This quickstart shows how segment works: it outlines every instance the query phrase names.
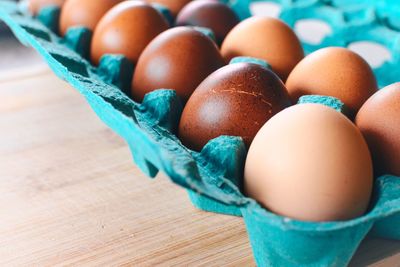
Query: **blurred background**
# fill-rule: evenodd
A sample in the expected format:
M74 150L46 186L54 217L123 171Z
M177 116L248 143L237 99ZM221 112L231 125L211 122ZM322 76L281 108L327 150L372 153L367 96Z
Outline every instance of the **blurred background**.
M47 69L46 65L38 54L32 49L24 46L16 39L12 33L4 23L0 21L0 78L1 80L10 79L16 75L20 75L24 72L31 73L35 73L43 71Z

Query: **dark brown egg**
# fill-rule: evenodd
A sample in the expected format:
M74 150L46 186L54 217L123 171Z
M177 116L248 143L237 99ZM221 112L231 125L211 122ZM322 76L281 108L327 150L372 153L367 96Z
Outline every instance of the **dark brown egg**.
M184 7L178 15L176 21L176 25L184 26L186 25L195 26L206 27L212 30L216 37L218 44L221 44L225 37L228 33L239 21L239 20L233 10L225 4L214 0L197 0L192 2L191 2Z
M239 136L243 138L246 145L249 146L257 132L264 124L268 120L277 113L290 105L289 97L285 87L281 80L270 70L257 64L247 63L239 63L226 66L216 71L206 78L196 89L188 101L184 109L179 126L179 137L183 144L192 149L199 151L208 141L221 135Z
M175 17L184 6L188 3L192 1L193 0L146 0L146 2L151 3L155 3L160 4L164 6L170 10L171 14Z
M94 32L91 47L91 56L93 64L98 64L101 57L105 54L121 54L125 56L135 64L143 50L152 39L160 33L169 27L166 19L153 7L141 1L124 1L112 8L100 21Z
M356 124L363 134L370 148L374 163L375 173L379 175L386 174L390 174L400 176L400 83L396 83L382 89L377 92L366 101L359 111L356 117Z
M60 33L63 37L69 28L75 26L83 26L90 29L90 30L94 30L97 24L106 12L110 10L110 9L123 0L66 0L64 5L61 11L60 18Z
M215 43L208 37L202 33L189 27L176 27L162 33L158 36L146 47L139 59L132 82L132 95L134 100L141 101L145 94L154 90L163 88L168 89L174 89L184 102L188 99L196 87L210 74L217 69L223 66L224 62Z
M60 7L64 4L65 0L29 0L27 3L29 11L30 11L32 15L37 15L39 11L43 8L50 6L56 6Z

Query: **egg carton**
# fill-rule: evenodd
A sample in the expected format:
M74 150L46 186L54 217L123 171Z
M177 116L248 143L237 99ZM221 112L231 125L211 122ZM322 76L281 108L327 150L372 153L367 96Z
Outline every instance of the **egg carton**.
M373 0L231 0L226 2L228 2L239 16L243 19L251 16L251 4L256 3L274 3L279 5L281 9L279 14L279 18L286 22L290 27L294 28L297 22L311 19L325 22L331 29L331 33L325 36L319 44L313 44L306 41L302 41L305 52L309 53L324 47L333 46L347 47L351 44L364 41L378 44L384 46L391 54L391 58L378 67L373 69L377 78L379 86L383 87L398 81L400 76L400 68L398 68L400 61L400 2L396 1L388 0L377 1Z
M98 67L94 67L86 60L91 36L91 32L83 28L71 28L65 37L61 38L54 33L58 20L59 8L44 8L36 20L22 13L14 2L1 1L0 6L0 19L7 24L22 43L35 49L40 53L54 72L73 86L85 97L92 108L107 125L125 139L131 150L134 160L141 170L152 178L161 170L175 183L189 190L189 195L194 204L205 210L243 216L256 261L258 266L343 266L347 265L358 246L367 234L395 239L400 239L400 178L388 175L380 177L375 181L373 197L369 211L365 215L349 221L316 223L298 221L276 215L265 210L254 200L243 195L240 189L244 164L247 152L241 137L221 136L208 142L200 152L195 152L183 146L174 134L177 128L182 110L182 105L174 90L160 89L146 95L141 104L132 101L128 96L133 66L127 59L120 55L108 55L103 57ZM299 101L323 103L344 113L344 106L335 99L315 96L307 96Z

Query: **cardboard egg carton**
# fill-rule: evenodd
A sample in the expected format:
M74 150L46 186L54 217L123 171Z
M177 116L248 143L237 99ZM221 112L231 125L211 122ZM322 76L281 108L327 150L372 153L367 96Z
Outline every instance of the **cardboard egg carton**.
M400 76L400 68L398 68L400 60L400 4L398 1L384 0L380 1L368 0L226 0L232 7L242 20L251 16L250 4L260 2L274 3L279 5L281 9L279 18L286 22L290 27L294 28L297 22L302 20L311 19L325 22L331 29L331 33L325 36L321 42L317 44L312 44L304 41L302 42L304 49L307 54L324 47L333 46L347 47L351 44L356 42L363 41L371 42L379 44L387 48L391 54L391 59L387 61L382 65L373 70L377 78L379 86L383 87L398 81Z
M243 168L247 152L242 139L238 137L222 136L212 140L199 152L192 151L182 145L175 134L183 107L174 90L160 89L148 94L140 105L129 98L129 88L134 66L122 55L107 55L103 57L98 67L94 67L87 59L92 32L84 28L71 28L63 39L54 33L57 29L59 9L51 7L43 9L37 18L33 18L22 12L14 2L1 1L0 6L0 19L7 24L22 43L35 49L42 55L55 74L69 83L81 93L98 116L111 128L125 139L131 150L135 162L144 173L151 177L155 177L159 171L163 172L175 183L187 189L191 200L198 207L205 210L243 217L258 266L346 266L360 243L367 234L400 240L400 178L388 175L380 177L375 181L374 191L369 210L365 215L349 221L316 223L298 221L273 214L262 207L254 200L245 196L241 191ZM328 97L306 96L299 102L315 102L324 104L334 108L339 112L345 112L345 108L340 101ZM239 0L231 5L235 7L246 4L247 9L249 2ZM319 1L295 1L314 5L320 7ZM246 8L239 14L242 18L246 17ZM289 8L297 8L287 1ZM381 76L392 74L382 72ZM395 33L392 40L398 37Z

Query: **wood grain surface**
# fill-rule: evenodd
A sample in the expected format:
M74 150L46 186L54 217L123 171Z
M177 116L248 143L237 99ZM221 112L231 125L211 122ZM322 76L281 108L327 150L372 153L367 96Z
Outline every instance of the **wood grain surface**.
M203 212L192 207L184 190L172 184L161 174L154 180L147 179L134 165L127 146L122 139L105 126L95 115L83 98L68 85L47 71L35 76L22 74L17 78L0 81L0 266L117 266L121 265L140 266L255 266L242 219ZM351 266L400 266L400 243L395 241L369 239L363 243L353 260Z

